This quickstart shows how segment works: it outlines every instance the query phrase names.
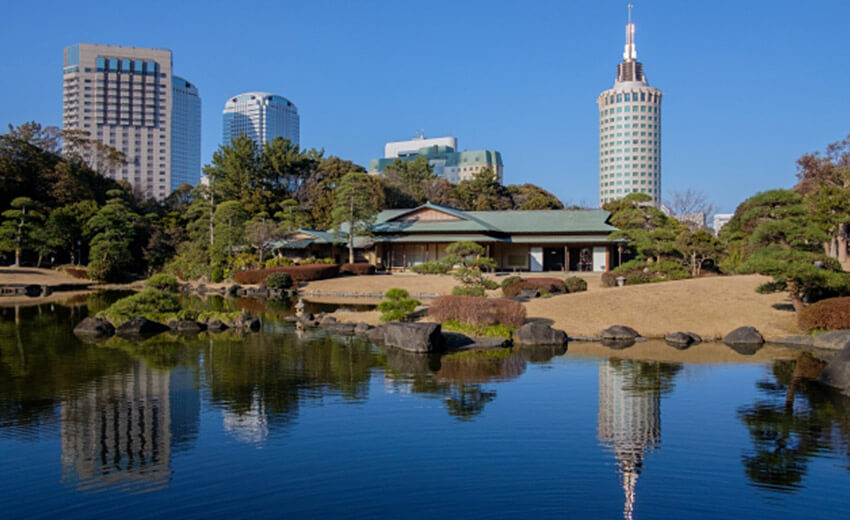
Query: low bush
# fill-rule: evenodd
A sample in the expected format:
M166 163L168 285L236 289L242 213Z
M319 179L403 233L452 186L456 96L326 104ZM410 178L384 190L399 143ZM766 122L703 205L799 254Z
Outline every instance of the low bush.
M807 331L818 330L835 330L850 329L850 297L838 297L822 300L810 305L801 310L798 314L798 323L801 328Z
M160 273L152 276L145 282L145 285L152 288L164 291L176 292L178 288L179 284L176 278L172 275L164 273Z
M384 322L405 320L408 316L420 303L417 299L408 298L409 294L407 290L396 288L388 290L385 294L385 300L379 303L377 308L382 314L380 319Z
M500 324L494 325L473 325L464 323L454 320L450 320L442 323L442 329L446 331L460 332L469 336L497 337L510 339L516 328ZM509 348L504 350L510 352Z
M284 272L290 275L295 283L331 278L336 277L339 273L339 265L313 264L309 265L304 265L284 267L278 267L266 269L243 271L235 274L235 282L242 284L260 284L264 283L268 275L275 272Z
M617 281L618 275L611 272L604 272L601 277L601 281L604 287L617 287Z
M428 310L428 316L438 322L455 321L472 325L503 325L511 327L519 327L525 321L526 311L524 306L520 303L512 300L487 298L474 296L452 296L440 296L433 301Z
M98 314L99 317L105 318L116 327L133 318L143 317L155 321L165 322L176 317L176 315L181 309L180 303L174 294L152 289L146 289L133 295L120 299Z
M485 289L482 287L477 287L455 286L452 290L452 295L459 296L473 296L486 297Z
M587 281L577 276L573 276L568 278L564 281L568 292L570 293L581 292L586 291L588 287Z
M340 274L357 275L370 275L375 274L375 266L366 262L362 262L360 263L348 263L340 265Z
M553 278L537 278L521 279L503 287L503 292L504 296L511 297L519 296L523 290L535 290L545 294L550 294L567 293L567 288L564 282L559 279Z
M516 283L521 283L524 279L519 276L507 276L501 283L501 289L504 291L506 287L508 287Z
M290 258L286 257L276 257L266 260L264 263L264 268L268 269L269 268L279 267L292 266L296 265L294 260Z
M439 261L431 261L418 264L411 267L411 270L419 274L447 274L452 270L452 265Z
M660 262L649 263L644 260L632 260L619 266L612 271L614 276L613 285L616 285L616 277L621 276L626 278L625 285L632 285L665 281L685 279L689 278L690 274L687 268L679 262L668 260ZM603 283L607 283L603 276Z
M332 258L318 258L310 257L312 258L303 259L298 261L297 265L301 266L316 265L333 265L337 262Z
M273 272L268 274L265 280L265 285L270 289L288 289L292 287L293 283L291 275L285 272Z

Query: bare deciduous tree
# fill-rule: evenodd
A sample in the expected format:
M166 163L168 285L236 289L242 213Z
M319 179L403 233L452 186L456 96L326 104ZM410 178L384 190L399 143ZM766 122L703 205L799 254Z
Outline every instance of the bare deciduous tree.
M715 208L713 204L709 202L707 196L703 193L690 188L684 191L677 191L671 192L667 198L667 205L675 216L687 215L697 213L703 213L707 219L713 213Z

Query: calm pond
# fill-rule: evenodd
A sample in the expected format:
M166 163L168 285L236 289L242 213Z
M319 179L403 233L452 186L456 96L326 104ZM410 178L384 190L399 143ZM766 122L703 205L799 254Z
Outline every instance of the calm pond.
M87 345L70 333L77 321L109 304L110 295L93 295L73 305L47 305L0 309L0 516L4 518L244 518L248 517L423 518L593 517L598 518L847 518L850 477L850 402L802 379L789 391L795 368L794 353L769 346L749 356L712 343L682 351L650 342L619 351L588 344L570 344L568 351L518 350L503 355L423 357L379 348L359 340L298 331L281 318L289 312L287 303L235 302L265 320L262 332L243 336L227 333L180 338L164 334L140 343L117 339ZM235 303L214 299L202 305L229 307Z

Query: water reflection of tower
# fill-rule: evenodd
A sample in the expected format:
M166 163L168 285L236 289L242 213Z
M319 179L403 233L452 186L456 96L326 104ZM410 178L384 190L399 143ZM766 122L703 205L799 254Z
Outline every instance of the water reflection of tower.
M68 398L62 405L62 452L63 482L74 484L81 490L95 491L107 488L120 487L132 492L147 492L167 487L172 473L170 466L172 451L177 440L177 446L188 447L196 436L199 419L199 396L192 371L187 369L178 369L173 372L149 369L142 361L137 361L129 373L105 377L91 383L85 393ZM172 389L179 391L183 398L177 407L171 395Z
M599 367L599 399L598 434L600 442L612 449L617 459L621 481L625 496L624 517L631 520L635 502L636 482L642 467L644 454L655 449L660 440L660 405L661 391L658 385L639 385L640 362L621 360L602 360Z

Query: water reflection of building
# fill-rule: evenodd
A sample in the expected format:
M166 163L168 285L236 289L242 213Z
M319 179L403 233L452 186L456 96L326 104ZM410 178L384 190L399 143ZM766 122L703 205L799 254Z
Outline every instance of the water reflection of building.
M240 413L227 409L223 409L223 422L225 431L240 441L252 444L256 444L266 440L269 434L269 422L266 410L266 407L261 395L255 390L251 395L250 407Z
M63 482L76 485L78 489L92 491L117 487L134 492L147 492L167 487L171 477L171 457L173 450L189 447L197 435L200 409L200 399L192 369L177 368L173 372L148 368L143 362L137 361L129 373L110 376L92 382L84 393L70 397L62 405L62 427L61 431Z
M640 372L640 362L620 360L602 360L599 367L599 399L598 434L600 442L612 449L618 461L618 469L625 497L624 517L631 520L636 497L636 483L642 467L644 454L653 450L660 441L660 407L661 391L658 385L641 385L638 380L641 376Z

